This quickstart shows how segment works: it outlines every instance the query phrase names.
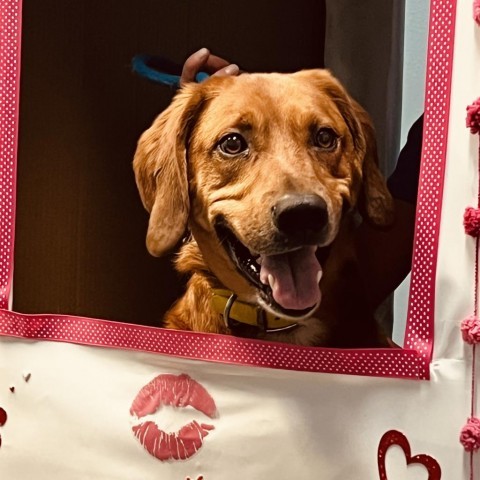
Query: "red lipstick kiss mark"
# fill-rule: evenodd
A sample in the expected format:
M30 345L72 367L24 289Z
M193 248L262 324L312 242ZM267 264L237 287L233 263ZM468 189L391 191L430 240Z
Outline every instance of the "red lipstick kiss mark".
M7 419L7 415L6 411L2 408L0 406L0 427L4 425L6 423ZM0 446L1 448L2 439L0 435Z
M141 389L134 400L130 409L130 414L139 418L155 413L163 405L183 408L190 406L214 419L218 413L213 399L205 388L185 374L180 375L164 374L156 377ZM167 433L162 430L152 421L146 421L132 427L133 432L140 442L149 453L162 461L171 460L183 460L192 456L201 448L204 438L214 426L193 421L182 427L177 433Z
M437 461L428 455L422 454L411 456L411 449L408 440L405 435L400 432L392 430L385 433L380 440L378 451L378 460L379 476L380 480L388 480L386 472L385 461L386 453L390 446L397 445L401 447L405 454L407 466L415 463L423 465L426 469L428 473L428 480L441 480L441 469Z

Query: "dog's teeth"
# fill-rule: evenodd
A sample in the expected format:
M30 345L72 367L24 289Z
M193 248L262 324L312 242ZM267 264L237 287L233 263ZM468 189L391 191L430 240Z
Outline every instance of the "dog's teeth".
M320 269L317 274L317 283L319 283L322 277L323 273L322 269L321 271Z
M262 263L262 257L260 256L255 259L255 260L258 265L261 265Z
M269 274L268 277L268 282L270 286L272 289L272 291L275 285L275 277L274 279L273 275Z

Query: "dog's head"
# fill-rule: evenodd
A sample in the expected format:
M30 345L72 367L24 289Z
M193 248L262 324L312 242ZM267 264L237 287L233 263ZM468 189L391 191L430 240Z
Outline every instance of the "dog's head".
M150 213L147 241L148 250L154 255L161 255L174 246L189 227L208 267L223 284L248 301L256 300L265 308L281 316L299 318L309 316L320 300L319 281L322 269L315 256L316 247L327 246L334 240L346 211L357 208L365 220L381 227L390 224L393 212L392 200L377 165L376 145L373 128L366 113L349 96L341 85L327 70L312 70L289 74L248 74L237 77L212 78L201 84L190 84L180 91L171 104L141 137L134 161L136 179L144 205Z

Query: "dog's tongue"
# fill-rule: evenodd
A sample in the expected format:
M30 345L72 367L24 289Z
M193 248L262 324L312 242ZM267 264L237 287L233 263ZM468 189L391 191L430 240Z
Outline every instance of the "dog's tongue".
M288 253L276 255L261 255L261 263L260 280L266 284L268 283L272 289L274 300L282 307L286 309L302 310L316 305L321 299L321 294L319 286L322 270L320 265L315 255L316 247L308 246Z

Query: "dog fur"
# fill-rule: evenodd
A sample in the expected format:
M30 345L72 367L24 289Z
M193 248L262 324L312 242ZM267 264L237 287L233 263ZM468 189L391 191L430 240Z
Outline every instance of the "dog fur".
M226 326L221 315L213 311L210 302L212 288L228 288L243 301L269 309L258 288L241 273L226 248L217 227L225 224L240 242L256 255L274 255L299 248L299 244L280 237L271 213L286 195L311 195L324 201L327 220L313 247L318 249L323 275L320 284L322 299L316 309L298 320L298 327L288 332L265 333L259 329L247 329L246 336L305 345L352 347L368 347L386 345L364 296L356 259L353 238L359 217L379 228L389 225L393 217L393 202L378 167L374 130L368 115L348 94L340 83L326 70L308 70L290 74L243 74L237 77L212 77L201 84L191 83L182 88L171 104L140 137L134 160L134 169L141 198L150 215L147 236L147 248L152 255L159 256L177 246L186 233L190 232L176 260L176 269L190 276L185 294L166 314L165 327L203 332L232 333ZM222 138L240 134L244 143L229 139L234 147L248 147L233 155L223 152ZM335 139L332 145L312 140L320 132L328 140Z

